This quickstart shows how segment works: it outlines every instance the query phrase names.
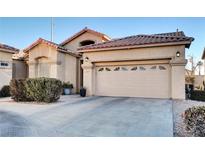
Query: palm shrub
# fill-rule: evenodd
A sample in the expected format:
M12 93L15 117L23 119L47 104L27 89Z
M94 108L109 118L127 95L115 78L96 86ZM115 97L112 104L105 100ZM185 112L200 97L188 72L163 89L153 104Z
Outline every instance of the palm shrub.
M42 77L40 78L31 78L26 80L26 89L28 97L38 102L48 102L48 103L57 101L59 99L62 92L62 82L59 80L52 78L46 78Z
M196 106L198 107L194 106L196 107L188 108L184 113L184 121L186 128L186 130L192 134L193 136L200 137L205 137L205 106Z

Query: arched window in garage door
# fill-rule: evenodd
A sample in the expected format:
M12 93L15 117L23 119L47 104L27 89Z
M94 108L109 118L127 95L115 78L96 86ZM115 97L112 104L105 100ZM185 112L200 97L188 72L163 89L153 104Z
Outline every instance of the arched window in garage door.
M127 71L129 70L125 67L121 67L121 70L123 71Z
M106 67L105 70L107 71L111 71L111 69Z
M137 70L137 66L132 68L131 67L131 71L136 71Z
M114 71L119 71L120 69L120 67L116 67L115 69L114 67Z
M159 69L161 70L165 70L167 69L163 66L159 66Z
M102 72L104 69L105 68L100 68L99 67L98 72Z
M138 68L143 71L147 70L146 69L145 67L141 66Z
M157 66L153 66L149 69L156 70L157 68Z

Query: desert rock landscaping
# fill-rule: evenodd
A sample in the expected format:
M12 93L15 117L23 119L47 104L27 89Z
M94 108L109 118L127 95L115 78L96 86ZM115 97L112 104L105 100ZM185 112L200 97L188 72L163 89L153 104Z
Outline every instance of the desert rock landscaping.
M205 106L205 102L189 100L184 100L182 101L173 101L173 113L174 129L174 136L179 137L189 137L193 136L192 134L185 129L185 123L183 122L184 112L187 109L191 107L198 106Z

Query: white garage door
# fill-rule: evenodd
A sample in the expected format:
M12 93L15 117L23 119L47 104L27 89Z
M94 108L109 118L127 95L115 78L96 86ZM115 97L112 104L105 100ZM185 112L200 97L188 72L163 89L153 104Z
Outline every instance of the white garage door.
M95 90L95 94L99 96L117 96L134 97L157 98L170 98L170 66L167 64L152 65L148 64L150 65L134 65L128 66L130 65L116 66L100 66L96 67Z

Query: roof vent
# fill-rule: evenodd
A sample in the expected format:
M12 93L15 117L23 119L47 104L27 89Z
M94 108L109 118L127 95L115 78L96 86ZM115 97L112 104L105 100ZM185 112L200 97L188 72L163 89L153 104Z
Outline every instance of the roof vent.
M179 30L177 27L176 31L176 35L179 36L179 32L178 34Z

